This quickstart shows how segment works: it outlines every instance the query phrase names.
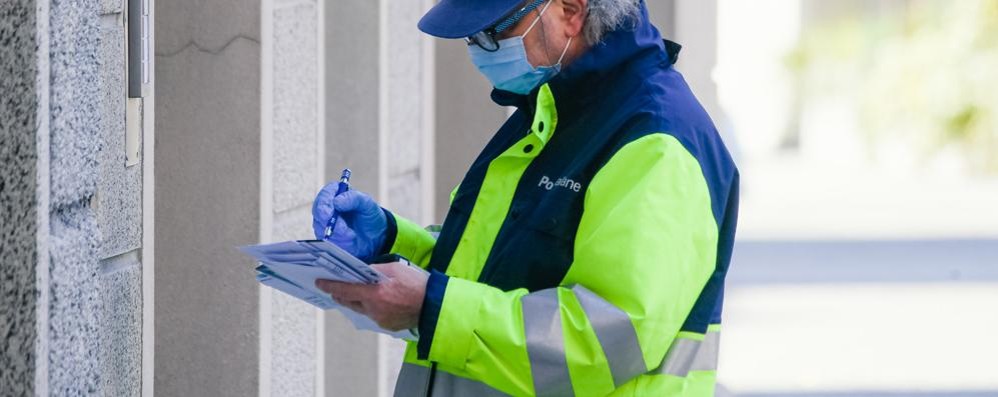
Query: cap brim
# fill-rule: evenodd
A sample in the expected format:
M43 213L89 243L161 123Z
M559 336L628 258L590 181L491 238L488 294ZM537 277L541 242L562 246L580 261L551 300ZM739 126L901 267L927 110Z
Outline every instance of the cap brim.
M464 38L484 30L499 22L503 17L511 13L519 7L523 0L441 0L422 17L418 24L418 28L425 33L437 37L451 39Z

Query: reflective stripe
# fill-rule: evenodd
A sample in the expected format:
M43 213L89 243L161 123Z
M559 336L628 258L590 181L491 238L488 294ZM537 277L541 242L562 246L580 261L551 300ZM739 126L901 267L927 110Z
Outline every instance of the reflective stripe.
M690 367L690 371L716 371L718 362L719 354L720 332L708 332L705 336L704 342L698 351Z
M403 363L402 367L398 376L394 392L394 397L426 397L431 375L431 368L409 363Z
M713 371L717 370L717 364L719 351L720 333L712 331L706 334L703 341L684 338L675 339L660 367L651 372L661 374L667 374L685 378L690 371Z
M463 396L486 397L502 397L509 396L483 383L454 375L441 370L437 370L433 377L432 396L437 397ZM409 363L403 363L396 385L394 393L394 397L426 397L432 370L427 367Z
M476 397L503 397L509 395L495 389L484 383L454 375L438 369L434 376L432 391L432 397L450 397L454 396L459 397L467 396Z
M701 341L682 338L677 338L670 347L662 364L657 372L663 374L667 374L684 377L688 374L691 365L701 345Z
M623 311L582 286L576 286L572 289L584 311L601 345L613 377L615 386L619 387L635 376L648 372L641 349L636 330L629 316Z
M574 395L566 360L559 302L556 289L549 289L529 294L521 298L527 348L535 394L539 396L555 396Z

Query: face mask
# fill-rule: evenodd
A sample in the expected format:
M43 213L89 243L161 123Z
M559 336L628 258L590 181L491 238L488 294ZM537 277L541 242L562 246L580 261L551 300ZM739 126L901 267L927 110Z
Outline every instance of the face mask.
M523 39L534 27L541 20L538 16L523 35L506 39L499 41L499 50L492 52L487 51L476 45L469 45L469 52L472 61L483 75L485 75L496 88L522 95L528 94L536 88L550 80L561 71L561 63L573 39L570 38L557 63L550 66L533 67L529 62ZM551 3L550 2L541 10L539 15L543 14Z

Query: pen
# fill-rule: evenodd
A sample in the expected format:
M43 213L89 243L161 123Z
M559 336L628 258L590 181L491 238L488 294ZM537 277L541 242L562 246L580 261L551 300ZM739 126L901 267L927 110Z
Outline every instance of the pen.
M344 169L342 172L337 191L334 197L342 194L349 190L349 180L351 176L351 169ZM332 216L330 220L327 224L325 231L325 237L327 238L331 236L336 222L338 217L336 213L334 208Z

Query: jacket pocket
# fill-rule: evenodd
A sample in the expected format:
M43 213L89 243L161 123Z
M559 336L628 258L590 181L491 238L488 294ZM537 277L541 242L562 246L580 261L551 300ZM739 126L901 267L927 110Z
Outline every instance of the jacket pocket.
M531 202L516 203L511 207L508 222L512 222L498 236L488 265L480 280L505 290L524 288L535 291L558 286L571 264L573 256L574 227L563 211L552 211L535 205Z

